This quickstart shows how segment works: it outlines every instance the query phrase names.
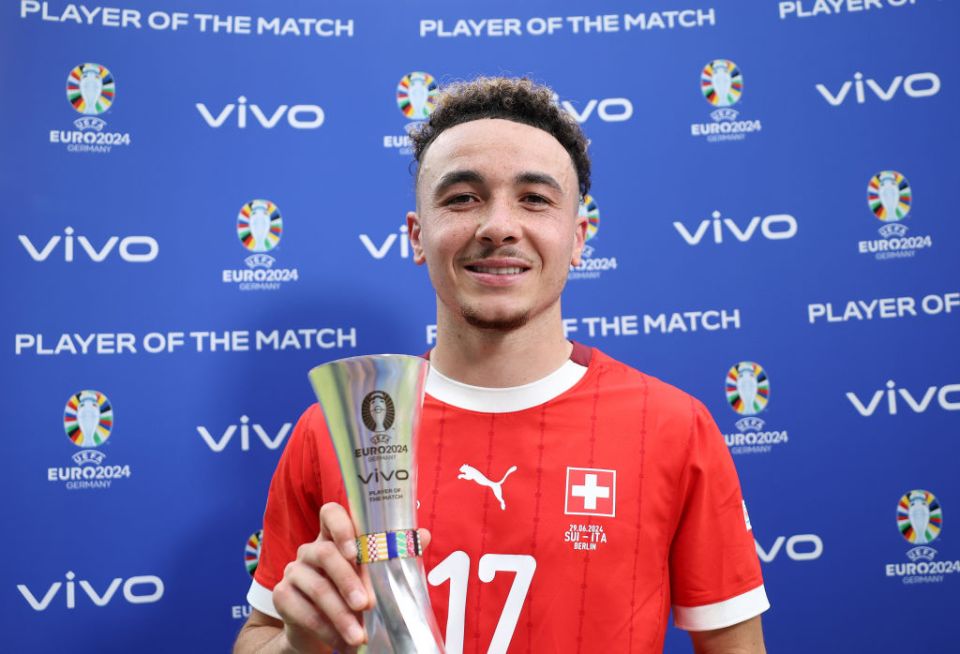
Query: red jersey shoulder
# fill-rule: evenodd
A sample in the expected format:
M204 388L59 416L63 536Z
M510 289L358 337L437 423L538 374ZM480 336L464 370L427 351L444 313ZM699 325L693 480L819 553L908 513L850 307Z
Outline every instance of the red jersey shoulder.
M600 397L599 407L603 414L615 414L614 423L624 433L634 432L637 424L642 424L642 430L648 451L669 467L682 466L693 450L705 446L711 451L721 449L722 439L709 412L699 400L674 386L615 359L594 348L590 371L581 382L580 393L593 391Z
M311 438L315 438L317 431L326 432L326 425L322 410L317 402L313 402L302 414L301 420L304 424L304 429L311 432Z
M306 491L317 497L320 505L328 501L337 501L345 504L339 467L322 410L318 403L313 403L302 414L287 445L284 458L289 458L293 461L301 461L297 470L292 470L291 474Z
M682 390L652 375L640 371L627 364L613 358L594 347L591 367L596 366L596 372L603 378L599 383L601 392L608 392L620 389L636 394L637 401L643 399L660 420L683 423L689 427L695 413L700 410L705 410L699 400Z

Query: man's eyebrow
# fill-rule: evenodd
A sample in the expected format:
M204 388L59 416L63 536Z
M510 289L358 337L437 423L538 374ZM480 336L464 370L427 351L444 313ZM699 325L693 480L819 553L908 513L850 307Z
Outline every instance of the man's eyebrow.
M472 170L455 170L443 175L435 186L433 191L434 195L440 195L447 189L452 186L461 183L468 183L481 184L485 181L483 177L479 172Z
M540 172L524 172L517 175L514 180L517 185L528 184L542 184L550 187L559 192L563 192L563 189L557 180L549 174Z

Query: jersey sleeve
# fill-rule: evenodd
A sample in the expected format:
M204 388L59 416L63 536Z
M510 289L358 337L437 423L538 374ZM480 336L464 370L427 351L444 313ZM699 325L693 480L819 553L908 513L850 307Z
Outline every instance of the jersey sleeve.
M272 602L272 589L282 579L286 565L295 559L299 545L315 540L319 533L319 510L323 503L321 489L315 429L324 423L317 405L312 405L299 419L284 449L270 484L263 524L263 536L259 563L247 597L249 603L261 612L280 618Z
M706 409L700 402L694 401L689 453L680 484L681 514L670 552L671 592L675 624L679 628L692 631L711 630L733 625L758 615L769 608L752 533L733 460L716 425Z

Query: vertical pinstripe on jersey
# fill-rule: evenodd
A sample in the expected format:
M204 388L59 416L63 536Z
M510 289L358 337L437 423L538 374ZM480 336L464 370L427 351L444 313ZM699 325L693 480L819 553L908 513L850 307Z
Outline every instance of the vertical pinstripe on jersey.
M642 376L642 395L641 399L642 405L639 423L640 427L639 440L639 470L637 478L637 503L636 536L631 587L630 616L637 616L636 604L637 584L640 560L640 548L642 528L642 509L645 454L645 450L647 427L647 413L648 385L646 376ZM628 652L633 652L634 618L629 621ZM659 622L658 629L651 635L651 639L656 639L659 632ZM663 580L661 576L661 596Z
M542 405L539 427L538 458L536 468L536 491L534 495L534 512L532 520L532 529L530 545L530 555L536 559L540 520L543 472L543 459L545 448L546 420L546 413L549 402ZM532 644L534 626L534 613L533 609L534 599L533 585L527 597L525 607L527 614L527 653L534 651Z
M431 503L428 521L428 528L432 533L435 526L439 496L439 486L441 481L442 463L442 459L446 422L446 413L447 405L444 403L440 403L440 409L439 428L435 436L431 435L436 441L436 458L434 468L434 482L431 494ZM436 558L429 549L425 552L424 563L429 570L436 564Z
M592 405L590 421L590 433L589 437L590 449L587 467L593 467L597 434L598 407L601 383L605 371L601 368L598 372L593 390ZM590 551L586 551L583 560L583 574L580 589L580 604L577 634L577 652L583 651L583 626L586 613L585 607L588 572L591 558ZM588 527L593 525L594 520L591 516L587 521ZM589 652L590 643L587 644Z
M496 429L496 420L497 414L490 414L490 422L488 434L488 442L486 462L486 470L488 474L492 474L493 452ZM481 538L479 552L486 552L489 506L492 493L483 493L483 517L480 534ZM481 597L483 588L481 584L477 589L474 621L475 625L481 625L481 612L482 602ZM473 634L474 650L477 654L481 652L479 637L480 637L480 629L475 629Z

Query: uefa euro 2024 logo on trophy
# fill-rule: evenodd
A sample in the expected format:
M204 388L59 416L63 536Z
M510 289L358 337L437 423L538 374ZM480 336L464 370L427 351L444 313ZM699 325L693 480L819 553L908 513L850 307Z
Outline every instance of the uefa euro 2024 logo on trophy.
M310 371L309 378L323 411L342 475L350 509L357 535L358 563L367 567L376 598L376 606L363 614L369 639L365 650L372 653L444 653L443 641L430 604L416 526L417 439L428 362L420 357L397 355L377 355L348 358L322 365Z

